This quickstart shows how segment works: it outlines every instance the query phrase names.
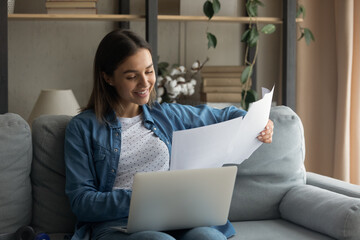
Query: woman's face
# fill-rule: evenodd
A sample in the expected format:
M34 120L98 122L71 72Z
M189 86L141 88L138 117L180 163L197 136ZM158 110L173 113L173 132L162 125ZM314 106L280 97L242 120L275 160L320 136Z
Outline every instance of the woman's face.
M152 57L148 49L141 48L133 55L127 58L114 72L113 76L110 77L105 74L104 75L106 82L115 88L119 96L119 102L124 109L122 113L122 117L130 117L138 115L139 106L148 103L150 96L151 91L153 90L156 79L156 77L153 66Z

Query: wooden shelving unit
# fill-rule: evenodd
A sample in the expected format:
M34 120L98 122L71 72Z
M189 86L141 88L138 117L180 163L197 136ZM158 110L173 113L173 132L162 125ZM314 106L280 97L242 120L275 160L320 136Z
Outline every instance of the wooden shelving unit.
M9 20L83 20L106 21L145 21L145 15L113 14L9 14L8 17ZM254 22L265 23L282 24L283 22L282 18L268 17L262 17L254 18L250 19L249 17L240 17L218 16L214 16L211 20L211 22L241 23L245 24L250 23L251 19ZM208 18L204 16L195 16L173 15L158 15L157 19L160 21L195 22L204 22L208 21ZM297 23L304 20L298 17L296 20Z
M204 16L158 15L157 10L158 0L146 0L146 15L137 15L123 14L129 11L118 12L122 14L83 14L85 15L70 14L7 14L7 1L0 1L0 114L8 112L8 68L7 29L7 25L8 21L25 20L29 21L34 20L48 20L65 21L69 20L88 21L110 21L122 23L132 21L145 21L146 25L146 39L152 45L153 51L153 58L157 57L157 22L160 21L196 22L201 21L205 22L209 20ZM283 25L283 44L282 103L290 107L295 111L296 89L296 23L302 22L302 19L296 19L296 0L283 0L283 19L271 17L262 17L254 18L251 20L266 24L270 23ZM251 22L249 17L238 17L216 16L211 19L211 22L240 23L246 24ZM129 7L129 0L124 0L125 9ZM119 0L121 7L123 1Z

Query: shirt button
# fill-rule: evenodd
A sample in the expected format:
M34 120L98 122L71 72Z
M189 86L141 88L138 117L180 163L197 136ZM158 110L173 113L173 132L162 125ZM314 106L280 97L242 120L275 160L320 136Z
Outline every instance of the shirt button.
M118 133L114 134L117 136L120 134Z
M113 174L115 171L114 169L111 170Z
M116 152L118 152L118 149L116 148L113 150Z
M155 131L156 129L154 126L153 130Z

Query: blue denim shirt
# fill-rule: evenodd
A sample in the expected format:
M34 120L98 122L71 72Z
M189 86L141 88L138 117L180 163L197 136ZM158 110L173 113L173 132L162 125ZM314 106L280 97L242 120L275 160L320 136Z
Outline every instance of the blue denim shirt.
M99 122L92 110L87 110L74 117L69 123L66 129L64 149L65 153L66 175L66 193L70 201L71 207L78 221L73 239L85 239L89 234L88 230L91 223L116 220L128 217L131 194L130 190L112 190L116 175L121 149L121 125L114 112L106 116L104 122ZM203 104L195 107L177 104L163 104L156 103L151 106L143 105L144 127L151 130L167 145L170 156L171 150L172 135L173 131L188 129L212 124L243 116L247 113L234 107L222 109L215 109ZM229 237L236 233L229 221L226 225L215 227Z

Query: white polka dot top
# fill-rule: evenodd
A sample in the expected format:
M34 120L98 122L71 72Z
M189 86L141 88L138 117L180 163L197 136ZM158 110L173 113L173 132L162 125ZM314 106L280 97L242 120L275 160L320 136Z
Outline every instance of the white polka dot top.
M162 141L150 130L144 127L143 122L143 115L141 114L132 118L119 118L122 126L121 133L121 147L120 158L118 166L117 173L113 189L132 189L133 178L136 172L140 172L161 171L165 171L169 170L169 153L166 144Z

